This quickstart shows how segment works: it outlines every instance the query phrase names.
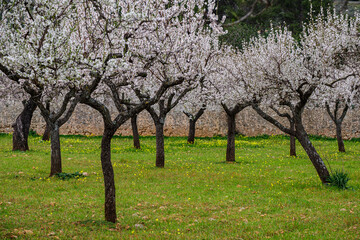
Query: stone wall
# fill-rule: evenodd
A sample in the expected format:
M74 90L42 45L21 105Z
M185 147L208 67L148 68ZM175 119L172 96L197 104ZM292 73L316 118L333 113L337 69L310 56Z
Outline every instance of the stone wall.
M88 107L80 104L69 121L62 127L59 133L64 134L101 135L103 130L103 124L101 116L95 111ZM249 136L253 136L265 134L283 134L279 129L268 123L260 117L249 107L237 115L237 129L238 133ZM196 136L214 136L218 135L225 136L227 132L226 123L226 115L220 108L216 111L205 111L204 115L198 120L196 132ZM307 130L310 134L334 137L335 133L334 126L330 118L323 109L319 109L310 111L306 110L304 114L304 123ZM166 136L186 136L188 132L188 119L183 113L175 109L166 119L164 132ZM22 109L23 104L3 101L0 104L0 132L9 133L13 131L11 126ZM359 109L354 109L348 113L343 124L343 134L345 139L360 137L360 113ZM138 126L140 135L155 135L155 128L149 114L144 111L138 116ZM45 124L37 109L32 122L31 128L39 134L43 134ZM126 135L132 135L130 120L118 129L117 134Z

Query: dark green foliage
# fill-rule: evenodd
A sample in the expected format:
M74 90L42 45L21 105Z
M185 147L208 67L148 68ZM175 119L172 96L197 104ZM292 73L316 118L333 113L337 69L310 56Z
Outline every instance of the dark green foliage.
M252 37L257 36L258 32L257 28L245 23L238 23L238 24L226 28L227 32L228 33L220 37L221 42L225 43L230 44L241 49L242 46L244 42L249 42Z
M321 7L324 9L333 8L332 0L312 0L310 5L310 0L274 0L271 5L267 5L263 1L259 1L255 6L252 16L249 17L244 21L231 26L227 26L228 34L223 37L223 41L224 41L234 46L241 48L243 41L247 42L250 38L255 36L258 34L265 34L272 24L275 27L286 27L293 33L296 38L301 34L302 28L302 22L306 22L309 20L311 5L312 3L312 15L315 16L320 12ZM224 14L227 20L225 25L236 21L248 13L251 9L254 1L250 0L218 0L218 13L221 18Z
M348 189L348 188L347 184L350 179L348 176L348 173L345 172L340 170L335 170L335 172L331 173L329 178L328 179L330 185L333 186L334 186L342 190Z
M34 136L35 137L39 136L35 130L31 129L29 131L29 136Z
M67 173L64 172L60 173L56 173L55 176L60 179L63 180L68 180L73 178L77 179L82 177L86 177L81 173L77 172L73 173Z

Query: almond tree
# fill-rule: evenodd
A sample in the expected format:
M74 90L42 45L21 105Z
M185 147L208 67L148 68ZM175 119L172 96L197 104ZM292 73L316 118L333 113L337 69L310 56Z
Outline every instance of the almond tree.
M216 48L217 36L221 31L212 12L213 1L170 1L162 0L126 0L118 2L92 0L87 7L85 15L90 16L86 21L86 26L102 26L98 29L106 29L99 35L105 51L112 54L108 61L100 68L104 73L96 90L92 95L88 94L82 98L81 102L88 105L98 111L102 116L104 123L104 129L101 147L101 161L103 170L105 187L105 219L112 222L116 222L116 207L114 173L111 161L111 140L117 129L126 121L145 109L155 109L151 106L158 102L160 106L168 98L174 98L176 94L182 95L196 87L206 71L206 61ZM110 106L115 106L117 112L114 117L110 113ZM210 23L210 27L205 27L205 17ZM98 16L100 21L94 21L94 16ZM207 8L208 14L204 15Z
M266 85L259 85L256 80L257 76L256 71L250 71L253 67L252 62L257 60L257 56L254 52L252 48L245 48L241 51L232 47L224 46L222 48L222 53L217 56L216 61L219 66L217 70L212 73L210 79L205 83L216 103L222 106L227 116L227 124L228 128L227 139L227 143L226 162L235 162L235 145L236 123L236 115L251 104L254 99L258 96L260 92L266 88Z
M194 144L196 128L196 123L198 120L204 113L207 107L209 98L206 94L208 92L205 92L204 86L200 85L200 86L190 92L182 99L179 105L179 107L186 116L188 117L189 121L189 126L188 137L187 142L190 144Z
M138 130L137 119L138 115L133 115L135 116L131 117L131 123L133 135L133 142L134 148L139 149L141 148L140 143L139 133Z
M32 116L36 108L36 104L33 99L26 95L26 94L17 83L14 83L5 78L7 76L2 75L0 69L0 98L11 97L18 100L22 101L24 107L22 111L18 116L15 121L15 122L12 126L14 130L13 133L13 151L25 151L29 150L28 142L28 138ZM10 8L10 2L4 1L0 6L0 21L3 21L3 10Z
M255 70L259 75L257 81L266 83L270 85L267 92L263 92L263 95L252 106L258 114L284 132L296 137L309 157L315 168L322 182L327 183L329 175L327 168L311 142L305 129L302 122L302 114L310 99L318 87L323 86L332 86L335 82L345 80L354 74L349 68L334 68L336 55L345 51L353 48L358 41L357 33L358 20L353 19L349 19L345 16L328 13L327 19L322 15L315 19L312 19L311 23L305 27L299 45L295 41L288 30L272 30L267 38L260 37L251 43L254 49L258 50L259 58L258 62L254 62ZM268 113L262 106L267 106L271 108L275 114L294 122L295 130L290 129Z
M352 107L358 106L359 102L359 91L357 78L353 77L349 77L349 78L343 81L337 82L330 86L326 86L318 89L315 95L313 100L315 103L319 103L325 107L327 113L331 119L334 123L336 130L336 135L338 146L338 152L345 152L345 148L342 136L342 124L347 114Z
M90 92L97 84L91 83L90 79L99 81L96 77L86 77L79 67L79 62L86 59L86 55L92 48L83 35L79 24L77 8L77 2L71 1L39 0L37 1L19 1L15 4L2 5L2 20L0 24L0 70L11 80L21 85L24 90L30 95L31 100L35 102L46 122L51 128L51 167L50 176L62 171L59 133L59 129L70 117L81 97L80 88ZM88 61L87 65L93 65L92 61Z
M37 107L35 102L23 90L18 83L12 81L6 78L6 76L0 76L0 99L6 99L10 100L10 97L14 101L21 101L23 105L23 109L16 119L14 124L12 126L14 130L13 133L13 151L25 151L29 150L28 142L28 138L32 116Z
M149 45L153 47L156 58L149 70L151 73L150 77L156 82L180 81L181 83L166 91L157 104L146 108L153 120L156 128L156 143L157 147L156 156L156 167L164 167L165 162L163 129L167 114L175 107L186 94L195 89L201 84L214 66L212 59L218 52L218 36L224 33L217 23L217 16L213 14L215 5L215 1L175 1L171 2L170 7L167 1L162 2L158 8L165 14L166 21L157 27L156 32L147 37ZM143 101L143 94L138 94L139 101ZM146 95L149 88L147 86L146 91L143 91Z

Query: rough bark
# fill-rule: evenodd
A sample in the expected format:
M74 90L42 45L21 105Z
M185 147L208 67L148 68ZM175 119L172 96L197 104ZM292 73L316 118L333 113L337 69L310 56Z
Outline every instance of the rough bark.
M345 148L342 136L342 125L343 121L346 116L347 112L349 108L347 104L345 104L345 105L340 116L339 117L339 112L341 108L340 106L341 102L339 101L337 101L333 110L333 112L332 112L328 103L325 104L327 112L334 123L336 127L336 135L338 146L338 151L341 152L345 152Z
M101 162L104 180L105 196L105 202L104 206L105 210L105 220L111 222L116 222L117 217L116 214L116 204L115 193L116 195L115 187L114 172L113 167L111 161L111 141L116 131L123 123L131 118L132 114L119 114L113 121L111 118L110 111L105 105L98 101L89 97L81 101L96 110L101 114L104 122L104 130L102 138L101 147Z
M52 176L58 173L61 173L62 171L61 154L60 139L59 130L59 126L56 124L55 124L51 126L51 167L50 176Z
M50 127L47 123L42 137L43 142L44 141L49 141L50 139L50 134L51 132Z
M198 119L202 116L206 108L206 105L202 105L204 106L195 114L195 116L192 114L184 111L184 113L189 119L189 129L187 142L190 144L194 144L196 128L196 123Z
M330 175L323 161L312 144L308 136L305 131L297 130L297 132L296 136L298 140L304 149L312 163L316 170L320 179L324 184L328 183L328 179Z
M116 210L115 187L114 174L113 167L111 161L111 140L115 132L113 128L105 126L101 144L101 161L103 174L104 178L105 194L105 220L111 222L116 222L117 217L116 214Z
M306 132L302 123L302 113L307 101L308 97L304 95L304 99L294 107L292 106L293 111L293 115L291 118L295 125L295 131L282 125L281 123L263 111L262 111L258 105L253 104L253 109L262 117L277 127L284 132L291 135L295 136L298 140L304 149L316 170L320 179L324 184L328 183L329 173L326 166L314 147L311 142ZM310 96L312 94L306 94ZM279 112L276 113L279 115Z
M229 162L235 162L235 142L236 126L236 122L235 120L236 114L227 114L228 129L227 140L227 144L226 161Z
M296 140L295 136L291 135L290 136L290 156L296 156ZM290 125L290 129L293 131L295 131L295 125L291 120Z
M137 115L136 115L131 118L131 122L133 135L133 142L134 148L138 149L142 148L140 146L140 142L138 130L137 123Z
M156 167L164 168L163 167L165 166L165 162L164 143L164 136L163 131L164 127L164 123L160 121L159 121L155 123L156 129Z
M227 115L228 130L227 139L227 147L226 158L226 162L235 162L235 145L236 125L236 115L245 108L251 104L248 103L244 103L242 104L238 104L233 108L231 109L226 106L226 104L222 104L222 106L225 111Z
M148 111L154 122L156 130L156 167L164 168L165 164L165 160L164 143L164 128L165 120L167 113L174 107L171 105L172 97L170 97L166 105L164 100L160 100L158 103L159 109L159 113L158 115L154 108L150 107L149 106L146 110Z
M190 118L189 121L189 130L187 142L190 144L194 144L195 136L196 126L196 122L195 120Z
M29 150L28 143L28 138L31 122L32 117L35 110L37 106L35 102L30 98L29 100L25 101L24 102L24 108L23 110L16 119L15 123L12 126L14 130L13 135L13 151L19 150L20 151L25 151Z
M338 146L338 151L341 152L345 152L345 148L342 136L342 122L337 122L336 125L336 134Z

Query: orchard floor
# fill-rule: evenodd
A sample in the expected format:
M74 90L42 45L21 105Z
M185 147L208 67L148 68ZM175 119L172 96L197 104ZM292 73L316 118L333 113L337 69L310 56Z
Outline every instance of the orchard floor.
M56 177L48 178L50 170L50 143L42 142L38 136L31 136L29 140L31 151L25 152L11 152L11 135L1 134L0 139L0 239L37 239L360 239L360 141L345 141L346 153L337 153L337 141L330 139L312 138L313 142L322 157L327 160L326 164L333 169L343 169L350 174L349 190L340 190L322 185L310 161L297 144L298 157L288 157L288 139L282 136L250 138L238 137L236 143L236 164L225 164L226 138L206 138L196 139L195 145L188 145L185 138L165 138L166 161L164 169L155 168L155 137L141 137L142 150L132 149L132 137L115 137L112 142L112 160L115 173L117 210L118 220L115 224L104 222L104 192L100 158L100 137L68 136L61 136L63 167L63 173L87 172L89 176L62 180Z

